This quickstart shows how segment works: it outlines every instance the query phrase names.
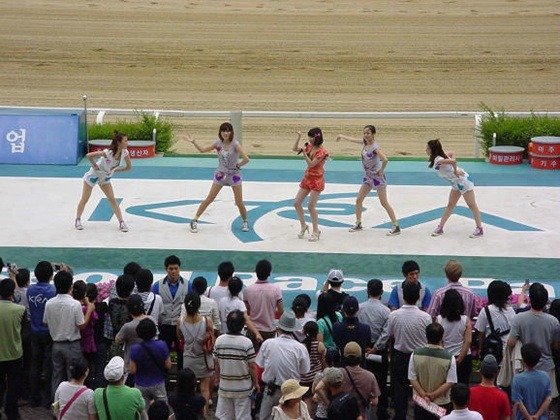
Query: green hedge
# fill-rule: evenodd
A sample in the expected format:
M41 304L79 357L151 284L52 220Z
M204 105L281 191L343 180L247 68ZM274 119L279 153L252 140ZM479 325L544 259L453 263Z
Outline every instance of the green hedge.
M483 116L479 135L485 156L489 156L488 148L493 146L493 133L496 133L496 145L510 145L523 147L525 150L524 156L527 157L528 144L532 137L543 136L560 136L560 118L556 118L547 116L540 116L533 114L529 117L516 117L508 116L505 111L495 112L483 103L481 106L487 115Z
M166 152L176 141L173 136L173 124L169 121L154 116L146 113L138 113L139 121L131 121L121 120L100 124L92 124L88 126L88 135L90 140L97 139L112 139L115 130L125 133L130 140L152 140L154 127L156 130L156 152Z

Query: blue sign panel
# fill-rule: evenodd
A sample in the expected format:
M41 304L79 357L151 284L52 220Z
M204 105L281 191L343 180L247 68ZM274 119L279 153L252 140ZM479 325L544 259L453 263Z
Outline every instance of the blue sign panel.
M0 114L0 163L17 164L51 164L74 165L84 156L86 149L85 114L83 110L36 110L14 109L1 109Z

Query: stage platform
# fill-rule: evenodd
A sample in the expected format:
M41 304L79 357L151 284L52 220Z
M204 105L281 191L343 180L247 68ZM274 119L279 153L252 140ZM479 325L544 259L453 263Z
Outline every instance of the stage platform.
M100 189L96 188L82 218L85 229L77 232L72 225L82 186L81 177L90 165L84 158L77 166L49 165L0 165L0 186L3 193L2 228L0 255L4 260L32 269L38 260L63 261L74 267L76 278L94 282L115 279L126 262L134 260L153 271L157 280L164 275L163 259L173 253L181 259L183 276L187 278L204 275L212 285L216 280L216 268L220 261L231 260L247 285L255 281L253 270L258 259L267 258L273 263L273 281L281 285L287 301L300 292L314 293L323 283L330 268L339 266L346 275L345 290L365 299L365 285L370 278L383 279L386 292L402 277L400 271L402 261L416 259L421 267L421 280L434 290L445 283L443 266L450 257L460 260L464 267L464 282L484 296L487 283L497 278L507 280L516 292L526 278L547 284L552 298L560 294L560 172L533 169L528 164L504 166L474 160L459 162L472 176L485 228L485 237L477 239L468 239L474 228L470 212L463 201L448 222L443 237L430 237L446 204L450 187L428 168L426 160L391 160L387 168L389 199L400 221L403 234L393 237L384 235L391 225L374 192L366 198L363 218L364 230L356 233L347 232L354 222L354 201L363 177L359 159L334 159L326 163L326 186L318 205L322 235L318 243L297 239L299 225L292 203L304 170L302 159L253 158L243 170L243 190L251 227L251 232L241 232L241 221L230 188L225 188L199 221L199 233L193 234L187 229L198 205L208 192L217 158L202 156L192 157L162 157L133 160L133 170L113 177L113 186L130 229L129 233L119 233L116 220Z

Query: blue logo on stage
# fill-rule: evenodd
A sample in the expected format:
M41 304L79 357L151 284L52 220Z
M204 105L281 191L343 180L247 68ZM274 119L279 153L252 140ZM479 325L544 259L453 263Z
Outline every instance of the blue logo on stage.
M332 219L331 216L353 216L355 208L353 204L336 201L343 199L354 198L356 193L321 194L317 207L319 218L319 224L327 227L348 229L354 223L345 223ZM126 212L137 216L155 219L173 223L188 225L192 219L164 213L166 209L198 205L201 200L177 200L179 201L164 202L133 206L126 208ZM280 217L292 220L298 220L297 215L293 207L293 198L274 202L252 201L245 201L248 218L251 224L256 224L258 220L272 213ZM488 213L481 212L484 224L515 232L537 232L541 229ZM444 211L444 207L421 212L398 220L402 230L439 219ZM253 230L246 232L241 231L242 220L239 215L232 223L231 230L235 237L244 243L260 242L264 240ZM107 199L102 198L89 219L91 221L109 221L114 215ZM471 219L471 212L467 207L457 206L454 213ZM391 227L390 222L371 227L375 229L386 229ZM199 224L206 224L211 222L199 220ZM310 222L310 218L306 214L306 221Z

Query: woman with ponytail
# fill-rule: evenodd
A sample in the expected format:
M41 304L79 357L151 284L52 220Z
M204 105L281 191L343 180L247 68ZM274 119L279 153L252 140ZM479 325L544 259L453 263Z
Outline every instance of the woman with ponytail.
M112 175L117 172L129 171L132 166L130 157L127 149L128 141L127 135L115 130L111 143L108 149L88 153L86 157L90 162L91 168L83 177L83 184L82 195L77 207L74 227L78 230L83 230L83 226L81 220L81 216L90 197L94 186L97 183L107 198L119 223L119 230L122 232L128 232L128 228L123 219L120 207L115 197L111 182Z

